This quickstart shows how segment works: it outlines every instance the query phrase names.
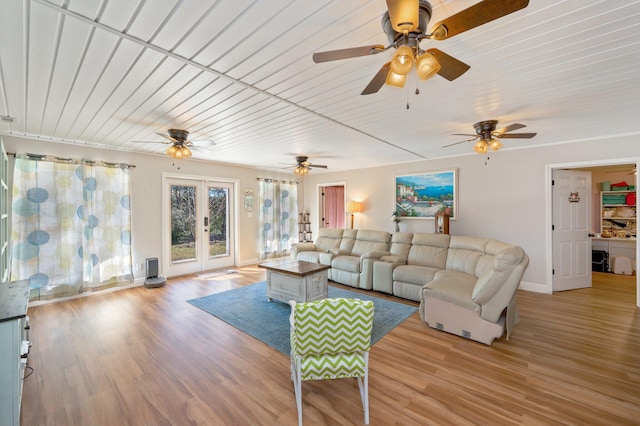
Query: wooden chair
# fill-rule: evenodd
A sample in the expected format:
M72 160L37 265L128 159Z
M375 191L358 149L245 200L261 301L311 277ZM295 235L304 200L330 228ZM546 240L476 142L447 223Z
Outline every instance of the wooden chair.
M334 298L304 303L289 302L292 310L290 315L291 365L291 372L294 385L298 415L298 424L302 426L302 381L346 378L357 377L363 407L365 424L369 424L368 375L368 359L371 341L374 307L373 302L356 299Z

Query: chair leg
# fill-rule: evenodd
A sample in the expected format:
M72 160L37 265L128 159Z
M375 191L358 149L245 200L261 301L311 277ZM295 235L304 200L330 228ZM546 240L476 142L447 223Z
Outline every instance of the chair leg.
M363 407L364 415L364 422L367 426L369 423L369 409L368 386L368 351L365 355L365 373L363 377L357 377L361 398Z
M302 426L302 397L301 386L302 382L301 377L301 373L299 367L292 358L291 370L293 383L294 387L294 390L296 401L298 416L298 425Z

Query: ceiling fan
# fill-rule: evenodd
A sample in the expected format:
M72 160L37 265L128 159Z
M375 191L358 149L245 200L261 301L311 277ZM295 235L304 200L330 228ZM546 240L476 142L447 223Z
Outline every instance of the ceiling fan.
M167 149L166 154L176 159L185 159L191 157L192 154L191 149L197 150L206 149L216 144L212 141L208 140L189 140L189 131L181 129L168 129L167 133L156 132L156 134L168 140L160 142L152 141L131 141L137 143L155 143L170 144L171 146Z
M474 136L469 139L443 146L443 148L467 142L478 140L474 147L474 151L480 154L486 154L489 150L496 151L502 147L502 143L497 139L508 138L533 138L538 133L508 133L525 127L526 125L515 123L496 130L497 120L480 121L473 125L476 131L476 135L470 134L453 134L463 136Z
M430 34L425 31L432 15L432 7L427 0L387 0L388 11L382 16L382 27L388 38L390 45L374 45L313 53L313 62L319 63L381 53L393 47L397 50L392 60L385 63L361 93L363 95L375 93L385 84L402 88L415 62L417 74L423 81L437 74L451 81L459 77L468 70L470 66L435 48L424 50L420 48L420 42L425 39L444 40L466 31L527 7L529 0L484 0L435 24Z
M295 156L296 163L297 163L293 171L297 175L303 176L308 174L311 169L316 168L320 168L327 169L328 165L311 164L308 160L308 156L300 156Z

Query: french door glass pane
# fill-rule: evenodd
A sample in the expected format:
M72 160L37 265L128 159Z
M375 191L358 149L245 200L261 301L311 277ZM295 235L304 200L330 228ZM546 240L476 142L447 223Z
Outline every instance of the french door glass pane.
M171 185L171 262L192 260L196 259L196 186Z
M209 256L212 257L223 255L229 255L228 222L228 214L229 192L228 188L208 187L209 222Z

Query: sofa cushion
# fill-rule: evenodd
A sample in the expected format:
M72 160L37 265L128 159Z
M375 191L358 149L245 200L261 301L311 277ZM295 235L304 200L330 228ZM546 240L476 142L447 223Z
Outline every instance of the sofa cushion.
M336 256L331 263L332 268L355 273L360 273L360 261L359 257L351 256Z
M393 281L396 282L396 281L421 285L421 286L430 282L441 269L432 267L413 265L399 265L393 271Z
M357 230L353 229L348 229L343 231L343 235L340 243L338 252L341 254L350 254L352 251L357 233Z
M516 265L522 261L525 255L524 250L520 247L516 246L512 246L502 250L495 255L494 260L494 268L499 271L506 270L510 270Z
M328 228L320 228L318 231L318 236L315 242L318 251L327 251L327 250L339 248L343 233L344 229Z
M447 261L447 248L449 247L450 235L446 234L439 234L417 233L413 235L411 248L410 248L407 261L407 264L431 267L440 269L444 269Z
M351 253L353 256L360 256L368 252L377 251L381 251L388 252L390 239L391 235L387 232L383 231L367 230L359 230L356 237Z
M472 298L474 302L482 305L488 302L503 286L511 274L515 265L522 261L525 252L519 247L513 247L506 248L499 252L494 257L494 267L486 270L478 279L472 294Z
M454 271L463 272L477 277L493 262L493 258L482 259L486 254L485 249L490 240L486 238L480 238L460 236L452 236L450 241L446 264L446 269Z
M457 305L474 311L480 313L481 307L472 301L472 295L477 279L474 275L462 272L449 270L442 270L437 272L435 278L423 287L423 297L433 297L453 303Z
M321 253L317 251L300 251L297 256L297 260L315 263L319 263L319 256Z
M331 265L331 262L334 256L334 254L327 252L328 253L321 252L319 255L318 259L320 264L327 265Z

